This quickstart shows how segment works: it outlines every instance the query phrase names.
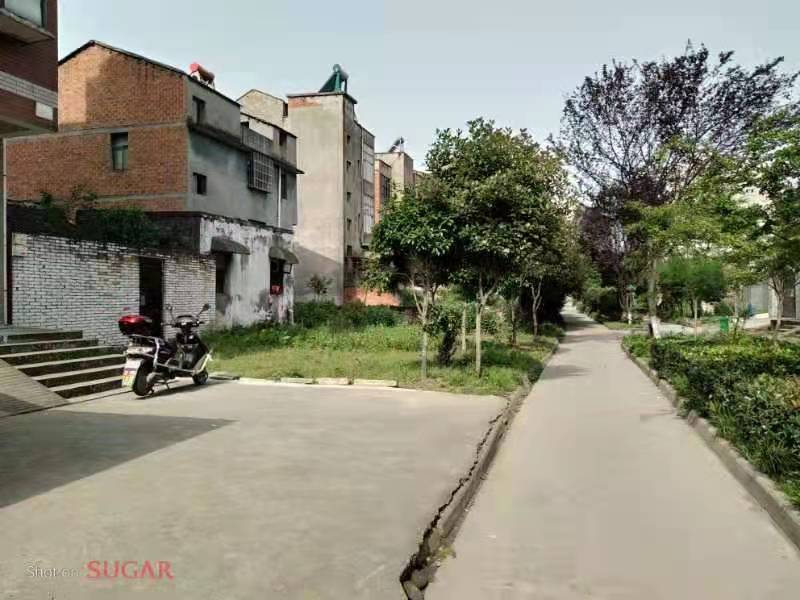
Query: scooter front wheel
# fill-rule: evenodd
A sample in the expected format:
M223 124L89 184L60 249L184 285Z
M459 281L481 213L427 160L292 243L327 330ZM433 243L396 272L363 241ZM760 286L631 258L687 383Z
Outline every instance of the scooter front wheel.
M209 375L207 370L203 370L203 371L199 373L192 376L194 384L199 386L203 385L208 382Z
M137 396L144 397L148 396L152 392L153 384L148 382L148 377L152 369L151 365L147 362L143 362L137 372L132 387L133 391Z

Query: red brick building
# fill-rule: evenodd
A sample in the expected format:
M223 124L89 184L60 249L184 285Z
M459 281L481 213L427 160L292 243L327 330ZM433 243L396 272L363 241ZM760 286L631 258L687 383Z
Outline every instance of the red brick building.
M90 41L63 58L59 64L59 132L15 139L7 147L9 201L28 203L39 201L44 193L83 209L91 198L91 208L137 207L149 213L171 239L184 238L186 249L216 260L216 323L224 325L246 325L263 319L290 319L293 305L294 226L297 222L296 137L273 117L285 114L284 102L272 96L243 112L241 104L214 89L212 74L196 68L197 75L97 41ZM169 291L159 288L144 293L156 299L148 310L159 312Z
M6 322L6 293L7 281L5 187L6 171L4 156L4 140L10 136L34 134L56 130L57 120L57 43L58 21L57 0L0 0L0 181L0 277L0 325Z

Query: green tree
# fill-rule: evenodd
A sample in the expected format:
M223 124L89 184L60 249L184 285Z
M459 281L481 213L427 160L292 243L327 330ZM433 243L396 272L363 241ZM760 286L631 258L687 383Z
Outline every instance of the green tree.
M699 309L702 302L711 302L720 300L726 293L726 284L721 261L699 257L690 257L676 256L669 259L660 269L660 278L662 285L676 291L678 295L689 302L692 308L694 330L696 336L699 328Z
M776 336L781 324L783 305L789 289L794 288L800 283L800 114L792 107L758 123L749 141L747 158L744 164L744 181L760 192L760 196L753 204L756 215L757 236L753 256L756 270L766 276L778 299Z
M467 131L440 130L426 159L431 176L445 186L456 215L456 234L462 260L459 281L463 288L472 293L476 304L475 339L475 370L480 375L482 358L482 316L489 302L514 272L515 258L520 255L536 253L548 245L553 224L564 212L567 187L567 177L560 160L555 154L541 148L526 131L515 132L509 129L496 127L492 121L477 119L468 123Z
M403 198L389 203L384 209L381 219L374 229L365 284L369 287L383 291L404 289L411 293L422 328L421 355L421 374L423 378L427 377L429 336L434 327L433 320L439 289L449 282L453 269L459 264L458 249L454 234L456 217L439 184L432 178L426 178L424 184L406 192Z
M684 202L719 156L742 156L751 131L761 119L774 113L779 106L790 100L797 74L780 72L782 58L748 69L735 64L732 52L722 52L716 58L703 46L696 48L689 44L681 55L656 61L613 62L585 79L566 101L557 147L570 162L595 213L589 221L591 250L603 270L617 272L621 263L635 264L646 281L652 334L658 335L658 320L655 314L659 263L668 256L673 242L670 223L678 218L668 209L661 212L658 207ZM653 207L652 212L639 207Z

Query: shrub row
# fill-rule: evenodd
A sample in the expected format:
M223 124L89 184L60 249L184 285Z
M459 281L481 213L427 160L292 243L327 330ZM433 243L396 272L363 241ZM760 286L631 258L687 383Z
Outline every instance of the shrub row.
M766 338L722 336L707 338L669 337L651 341L643 336L628 336L624 344L634 355L642 357L649 355L652 367L664 378L668 380L687 401L686 408L707 417L725 439L729 440L755 467L781 482L795 504L800 505L800 347L789 343L776 344Z
M652 367L663 377L671 381L678 391L689 400L689 408L708 417L708 403L715 401L720 390L726 389L743 380L751 380L761 374L768 374L776 376L800 375L800 347L792 344L776 344L769 339L750 336L718 336L713 338L674 336L653 341L650 350Z
M295 323L301 327L310 328L326 325L336 328L362 328L370 326L391 326L399 324L403 319L402 314L386 306L367 306L360 302L354 302L339 306L331 302L309 302L305 303L296 303L294 309Z

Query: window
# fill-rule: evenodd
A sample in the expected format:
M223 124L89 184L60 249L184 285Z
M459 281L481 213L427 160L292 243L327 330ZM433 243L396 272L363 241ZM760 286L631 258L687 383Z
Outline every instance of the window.
M348 235L351 232L352 220L348 218L346 221L347 231Z
M129 149L127 132L122 132L118 133L111 133L112 166L114 170L121 171L127 170L128 166L128 153Z
M287 174L285 170L281 170L280 175L280 197L283 201L288 199L287 184Z
M271 192L271 184L272 186L271 176L273 167L271 159L265 154L258 152L252 152L250 161L248 167L248 187L268 193Z
M279 295L283 293L284 279L285 261L276 259L272 259L270 262L270 295Z
M194 185L194 193L201 195L207 195L207 178L205 175L198 173L193 173Z
M352 165L352 162L349 160L347 160L346 163L346 171L349 172Z
M283 118L285 119L289 117L289 108L288 103L283 103Z
M5 8L16 15L41 27L45 27L45 4L44 0L5 0Z
M348 203L350 203L352 194L348 191L346 194L346 199Z
M287 142L287 137L288 137L286 132L281 130L280 132L279 130L279 146L283 147L286 146Z
M197 124L205 124L205 115L206 105L205 101L194 96L192 99L193 104L192 109L193 109L192 116L193 121Z
M346 144L348 144L349 145L351 140L351 136L352 135L348 134L346 136Z

